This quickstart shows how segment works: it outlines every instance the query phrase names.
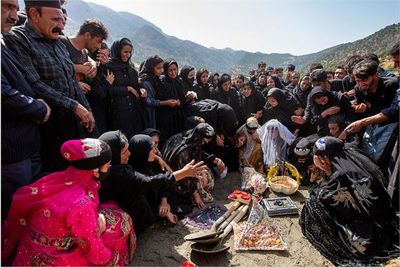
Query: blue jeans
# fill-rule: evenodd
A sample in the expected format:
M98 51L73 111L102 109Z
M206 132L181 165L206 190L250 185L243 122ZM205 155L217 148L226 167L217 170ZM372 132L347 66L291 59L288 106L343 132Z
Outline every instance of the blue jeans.
M40 155L37 153L33 155L32 154L31 158L21 161L13 163L1 165L1 180L2 204L1 221L3 222L6 218L12 201L12 197L16 190L21 187L29 184L35 181L40 173L41 167Z

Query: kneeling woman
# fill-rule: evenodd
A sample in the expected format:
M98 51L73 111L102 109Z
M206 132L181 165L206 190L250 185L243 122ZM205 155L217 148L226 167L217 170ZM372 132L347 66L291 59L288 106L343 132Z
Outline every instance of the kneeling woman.
M300 221L303 233L307 238L319 251L323 255L337 265L354 266L363 266L367 264L376 264L389 258L398 256L399 236L399 221L391 205L390 198L382 183L382 174L377 166L365 156L357 152L344 149L344 143L339 139L332 137L319 138L314 147L314 164L327 174L328 178L311 192L310 198L302 210Z
M207 123L200 123L195 128L170 137L165 144L162 150L163 156L173 170L181 168L193 159L197 162L200 161L204 161L210 168L217 166L220 172L224 170L225 166L221 159L217 158L213 155L205 152L203 147L210 142L215 135L214 129ZM171 210L180 218L182 218L191 212L194 206L192 202L192 197L199 208L204 208L205 205L197 187L198 185L198 179L195 174L192 178L177 183L167 191L168 200L171 205ZM208 177L212 180L212 174L208 171L202 177ZM208 193L204 194L210 199L212 198Z
M53 266L128 265L131 261L136 244L131 217L113 204L99 205L97 190L99 186L98 180L104 178L110 166L111 152L109 145L96 139L71 140L64 143L61 149L62 156L70 165L66 170L48 175L28 186L23 187L15 193L9 215L5 223L5 235L2 250L2 263L20 266ZM16 251L16 256L14 260L12 258Z
M105 133L98 138L105 142L111 147L112 152L112 166L109 174L112 179L102 181L102 186L99 192L102 200L111 200L116 202L126 211L131 215L135 226L135 233L140 234L147 228L153 224L156 220L156 213L153 206L146 197L146 194L151 191L162 191L174 185L174 183L186 177L191 177L196 176L196 173L203 170L202 162L197 163L196 165L190 162L180 169L172 173L163 173L152 176L148 176L142 173L135 171L128 163L130 154L127 137L119 131L111 131ZM148 150L147 158L151 160L156 158L155 153L155 149ZM170 220L173 216L168 213L164 215Z

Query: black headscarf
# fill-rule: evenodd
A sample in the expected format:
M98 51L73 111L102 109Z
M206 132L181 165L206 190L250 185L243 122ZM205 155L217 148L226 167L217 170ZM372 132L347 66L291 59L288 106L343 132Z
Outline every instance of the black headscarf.
M148 158L154 142L153 142L152 138L148 135L142 134L137 134L139 135L135 135L130 139L129 144L129 150L131 154L129 161L134 170L141 172L144 172L145 169L148 164Z
M309 76L306 76L302 77L298 84L293 90L293 94L299 103L301 104L302 108L305 108L307 105L307 99L312 89L311 85L308 89L307 88L304 92L300 87L301 83L304 79L308 79L310 80Z
M243 106L245 117L246 119L251 116L251 113L254 113L260 110L262 110L266 102L264 97L256 88L255 90L254 84L250 82L248 85L251 89L251 94L243 99Z
M182 103L182 105L185 101L184 86L182 81L177 75L177 77L173 79L168 76L168 70L171 65L175 65L178 71L178 63L173 59L166 59L163 64L164 74L162 81L163 89L158 92L157 97L161 101L165 100L174 99L179 99Z
M278 102L278 106L274 107L270 106L267 101L266 107L264 111L263 118L263 124L271 119L277 119L283 124L292 132L299 126L292 122L291 117L296 109L300 107L300 105L292 95L278 88L272 88L267 92L267 97L273 97Z
M322 254L337 265L350 266L365 266L369 263L376 264L389 258L398 256L399 234L399 221L391 207L391 200L385 188L381 182L382 174L377 166L369 159L356 151L345 149L343 141L333 137L324 137L317 140L314 147L314 153L329 159L332 164L332 173L328 179L312 190L310 198L303 208L300 221L303 233Z
M269 77L272 78L275 84L275 88L284 89L284 87L280 80L277 76L274 75Z
M231 81L231 76L225 73L221 75L218 80L218 88L221 92L222 90L221 88L222 84L223 84L229 81Z
M117 63L117 62L120 64L125 64L129 65L133 67L134 66L131 62L130 60L132 56L133 52L126 63L121 60L121 49L125 46L127 45L133 48L133 44L131 42L128 38L121 38L120 40L114 41L111 47L110 55L111 57L111 61Z
M203 145L203 139L210 139L215 136L215 132L212 126L207 123L200 123L194 128L185 132L175 135L168 139L163 148L162 154L164 159L169 163L172 163L176 161L176 157L178 157L181 152L187 149L198 147ZM176 167L181 167L180 165Z
M120 154L121 156L121 151L125 145L124 138L126 139L122 133L118 130L116 131L109 131L105 133L102 134L99 138L99 140L101 140L108 144L110 147L112 152L112 156L111 165L119 165L121 161Z
M181 70L179 74L179 76L181 79L183 83L185 92L186 93L187 91L191 91L194 84L194 78L192 79L188 79L188 76L190 72L194 70L194 67L186 65L184 65Z
M160 136L161 134L159 130L152 128L146 128L142 133L142 134L147 135L151 137L156 135Z
M154 69L156 65L163 62L163 59L157 55L147 58L142 67L140 71L139 76L142 81L149 81L152 85L157 94L157 90L160 88L161 84L159 77L156 77L154 73Z

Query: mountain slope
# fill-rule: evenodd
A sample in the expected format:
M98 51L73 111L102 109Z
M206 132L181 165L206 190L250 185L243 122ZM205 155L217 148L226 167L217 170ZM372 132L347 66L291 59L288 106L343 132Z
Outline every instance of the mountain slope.
M362 54L368 52L372 52L384 57L390 49L400 38L400 23L391 25L363 39L350 43L342 44L311 54L296 56L286 53L274 53L268 54L259 52L255 53L234 50L229 48L223 49L208 48L196 43L164 34L160 28L140 17L127 12L117 12L107 7L92 3L88 3L81 0L69 0L66 6L69 17L65 31L66 35L75 35L85 18L96 18L102 21L108 28L110 36L107 41L110 45L114 40L124 37L130 38L135 46L133 59L137 65L149 56L157 54L164 58L173 57L182 66L189 63L197 68L205 67L212 71L218 71L247 74L250 69L255 68L260 61L266 61L269 66L285 66L289 63L296 65L299 70L306 69L312 62L320 62L328 69L332 69L337 65L342 64L347 56L354 54Z

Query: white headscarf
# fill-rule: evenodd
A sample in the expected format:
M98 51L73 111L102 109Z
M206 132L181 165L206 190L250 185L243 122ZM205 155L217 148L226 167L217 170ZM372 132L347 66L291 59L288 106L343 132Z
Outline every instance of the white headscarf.
M292 144L296 137L281 123L277 119L272 119L266 123L259 129L257 130L260 138L263 154L264 162L267 167L271 166L278 161L286 159L287 144Z

